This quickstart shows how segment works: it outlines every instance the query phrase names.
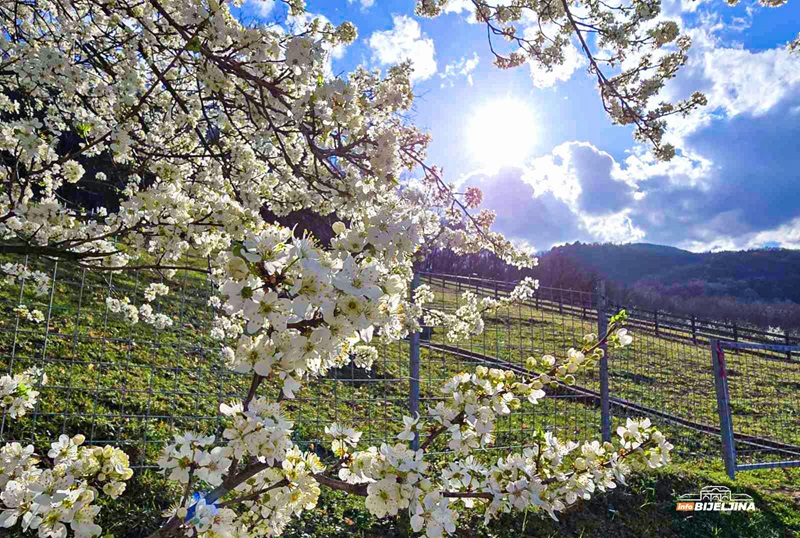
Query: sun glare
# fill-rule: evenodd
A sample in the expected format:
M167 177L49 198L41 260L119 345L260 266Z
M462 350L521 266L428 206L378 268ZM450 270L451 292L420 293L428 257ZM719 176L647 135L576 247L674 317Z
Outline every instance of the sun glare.
M469 122L467 137L470 156L484 166L504 166L521 164L529 154L535 141L535 117L529 105L519 99L509 98L502 98L488 102L476 110Z

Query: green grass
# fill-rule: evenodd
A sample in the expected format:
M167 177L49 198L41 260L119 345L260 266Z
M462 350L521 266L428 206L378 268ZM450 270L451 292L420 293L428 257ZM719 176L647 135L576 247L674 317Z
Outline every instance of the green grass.
M635 343L624 349L611 352L609 356L609 388L611 396L683 418L702 425L718 427L718 419L709 347L675 339L675 331L662 332L659 337L632 329ZM761 437L784 443L800 445L800 399L796 396L800 381L800 360L786 361L783 355L773 353L768 357L728 350L725 354L733 413L734 428L737 433ZM546 354L562 355L569 347L579 345L583 334L597 332L596 314L588 311L585 317L558 312L558 305L541 303L539 309L533 301L528 304L509 307L485 316L485 332L468 341L455 343L458 347L494 356L521 366L527 356ZM435 279L430 283L436 295L435 308L452 311L463 303L463 294L468 288L452 282ZM599 379L595 372L579 379L579 385L599 391ZM432 342L447 343L442 332L435 330ZM492 295L495 291L488 289L477 289L479 295Z
M609 495L601 496L572 509L556 522L546 519L529 517L524 528L520 518L509 517L503 520L504 527L487 529L486 533L475 533L476 536L515 537L566 537L645 538L652 537L699 538L703 537L736 538L755 537L764 538L797 536L800 531L800 508L792 495L798 495L798 471L768 471L743 477L734 484L727 479L718 465L691 462L675 464L663 469L633 476L629 481L628 487L619 488ZM691 513L675 511L677 497L686 493L693 493L707 485L725 485L737 493L745 493L753 496L758 512L707 513L703 512ZM772 488L771 483L783 484Z
M41 402L35 417L3 424L3 438L30 440L41 449L62 433L85 433L90 442L121 445L137 465L152 465L165 441L175 432L190 429L214 433L219 427L218 404L245 395L250 379L229 373L220 363L217 343L208 337L212 315L206 301L210 291L209 283L195 276L179 274L169 283L173 293L157 306L175 320L173 328L157 332L143 323L130 327L105 308L105 297L127 295L141 303L143 290L156 276L83 273L63 264L56 271L56 286L51 297L34 297L26 286L23 303L50 313L48 321L38 325L20 319L12 312L20 293L19 285L0 285L0 369L18 371L32 365L43 366L51 381L42 389ZM337 420L363 430L365 444L392 440L400 428L400 416L406 412L409 392L408 343L401 342L382 347L379 359L371 371L348 367L304 386L297 399L284 405L296 424L295 441L310 448L330 421ZM679 355L668 340L639 338L630 355L612 358L611 394L673 408L714 423L716 417L710 376L706 376L708 357L704 350L681 345ZM470 536L577 536L575 522L586 522L586 536L646 536L648 518L632 507L646 502L649 488L662 492L655 483L675 484L677 494L692 492L680 488L720 482L715 474L695 474L692 467L680 467L635 479L631 487L587 504L557 524L529 515L522 530L523 518L508 518L488 529L469 521ZM461 346L520 364L531 354L551 353L562 355L567 348L578 343L583 333L595 331L595 321L521 306L486 317L486 332ZM528 406L498 422L497 445L502 449L525 445L533 428L548 428L569 439L597 438L600 422L598 406L563 395ZM138 469L123 499L105 507L100 516L104 527L118 538L140 536L154 529L173 495L168 483L152 469ZM390 536L404 533L402 522L377 523L364 511L362 502L326 492L319 510L304 515L285 536ZM441 383L456 372L474 369L475 364L450 354L424 349L421 354L421 409L435 403ZM769 532L800 519L789 493L772 484L783 471L769 471L749 486L769 496L786 517L766 518L752 534L716 534L720 536L785 536ZM696 523L686 523L658 497L642 511L665 529L668 520L676 536ZM689 453L718 454L710 439L665 428ZM769 379L758 396L736 414L756 417L770 410L762 402L780 396ZM453 308L459 300L455 289L437 289L443 306ZM581 378L581 385L597 389L597 375ZM265 386L263 394L277 396L274 386ZM725 531L728 519L712 523Z
M796 502L800 492L800 473L796 470L761 471L747 474L734 484L727 479L719 466L694 462L674 465L660 470L632 476L626 486L577 504L561 515L558 522L537 513L506 515L486 525L478 514L465 513L460 522L457 536L464 538L787 538L800 535L800 508ZM401 519L377 522L358 503L336 492L323 495L319 508L297 522L283 535L289 538L333 538L343 536L356 536L366 538L391 538L407 536L407 523ZM696 492L707 485L726 485L734 492L753 496L757 511L724 513L708 512L687 513L674 510L679 495Z
M123 499L104 508L100 523L117 537L145 535L159 524L160 514L176 496L169 483L154 470L141 467L153 465L164 444L176 433L188 429L210 433L219 431L218 405L245 396L251 379L229 372L220 362L219 343L210 338L211 311L207 304L210 284L192 274L179 274L169 282L172 293L155 304L175 321L173 327L159 332L141 322L132 327L106 309L105 298L128 296L137 304L142 303L144 287L158 279L153 274L96 274L62 264L55 269L56 283L51 295L35 297L29 286L0 284L0 371L19 372L33 365L45 370L50 382L42 387L36 413L19 420L2 419L2 439L30 442L43 452L62 433L85 433L88 443L121 445L138 467ZM283 405L295 424L294 440L306 448L322 437L325 425L335 420L359 427L366 444L390 440L402 429L401 417L409 405L408 343L382 346L380 357L370 372L347 366L314 383L306 383L295 399ZM43 324L26 321L13 312L22 292L22 303L50 315ZM259 393L275 400L278 393L275 384L265 383ZM53 265L32 267L53 274Z

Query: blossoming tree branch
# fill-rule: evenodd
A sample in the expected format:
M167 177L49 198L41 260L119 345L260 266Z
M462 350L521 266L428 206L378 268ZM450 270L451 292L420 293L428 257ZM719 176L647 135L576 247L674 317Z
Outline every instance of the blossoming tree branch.
M706 95L695 91L688 98L675 102L664 101L662 90L687 61L691 40L688 35L682 35L678 23L671 18L662 16L661 0L632 0L621 2L555 0L500 2L492 3L479 0L470 0L472 17L485 26L488 45L496 66L505 69L527 64L543 71L550 71L564 63L568 47L575 43L588 62L588 71L596 79L604 110L615 124L633 126L635 140L651 145L656 159L669 160L675 156L676 148L663 140L670 116L685 115L707 104ZM416 0L416 14L425 17L437 17L445 11L451 0ZM787 0L759 0L762 6L775 8L784 5ZM788 50L800 52L800 33L796 39L786 45ZM730 6L738 4L739 0L726 0Z
M324 461L292 441L293 425L283 408L302 384L348 363L368 369L378 355L376 343L399 340L420 329L421 318L445 326L450 339L481 333L481 313L531 298L538 283L526 279L504 300L472 296L453 314L430 309L431 291L423 286L409 293L414 261L429 248L447 248L461 254L488 250L514 266L531 267L536 259L491 230L494 213L482 209L479 190L456 194L424 156L429 137L404 120L412 102L408 63L381 73L358 69L345 79L330 77L328 64L331 48L355 40L355 27L310 22L299 36L271 27L245 27L233 17L226 2L143 0L4 1L0 2L0 237L0 254L22 254L72 262L95 271L155 270L168 282L149 286L139 307L127 296L107 298L108 311L124 322L167 327L173 322L150 304L170 292L168 281L178 270L205 271L218 284L213 331L228 367L252 379L247 397L220 407L227 425L221 436L184 431L165 448L158 464L183 492L155 536L245 537L278 536L291 519L315 506L322 486L365 497L368 510L380 518L407 513L413 530L434 537L454 532L460 512L480 509L488 520L508 511L542 510L553 515L580 499L615 486L632 469L666 463L671 445L646 420L630 421L619 429L616 443L576 443L546 434L530 439L530 448L492 460L480 450L492 446L496 418L544 397L548 385L573 382L575 374L596 364L606 347L630 344L621 316L612 320L608 334L594 336L559 360L549 355L528 360L528 375L483 368L454 376L441 390L444 400L421 416L407 416L396 444L361 448L360 433L346 425L330 424L326 429L333 457ZM12 441L0 448L0 525L50 538L99 536L96 499L121 495L132 474L126 454L114 447L85 447L83 435L61 436L45 454ZM8 418L23 420L35 406L45 373L33 369L0 377L0 405ZM8 283L34 280L37 294L52 286L47 275L11 261L1 266ZM16 312L30 324L43 321L43 314L20 304ZM265 384L280 387L280 398L270 402L263 394ZM293 15L303 14L301 1L287 2ZM305 224L311 216L321 222L314 232ZM433 463L443 450L448 450L447 462Z

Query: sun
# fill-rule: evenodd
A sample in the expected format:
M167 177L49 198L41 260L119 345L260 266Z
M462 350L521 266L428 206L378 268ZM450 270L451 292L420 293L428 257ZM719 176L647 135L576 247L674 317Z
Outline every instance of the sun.
M485 166L509 166L522 164L529 154L535 141L536 128L536 118L530 106L521 100L509 97L490 101L477 108L468 122L467 145L470 157Z

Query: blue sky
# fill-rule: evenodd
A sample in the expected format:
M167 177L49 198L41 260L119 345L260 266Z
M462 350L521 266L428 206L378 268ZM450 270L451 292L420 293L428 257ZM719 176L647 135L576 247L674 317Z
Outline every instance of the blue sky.
M572 241L656 242L698 251L781 246L800 249L800 55L790 55L784 46L800 32L800 5L791 3L773 10L748 1L731 8L722 0L663 0L663 16L675 19L694 40L689 62L665 90L665 97L685 97L695 90L706 92L710 104L691 116L671 121L670 140L681 150L670 163L656 163L646 147L634 143L630 129L612 125L602 109L596 86L577 53L556 73L534 72L527 66L501 71L492 65L484 27L470 22L466 0L450 0L451 11L436 19L415 18L413 0L358 0L337 2L309 0L307 9L334 22L352 21L359 29L359 41L334 55L332 72L345 75L359 64L382 69L407 57L414 61L415 123L433 134L428 160L443 167L448 181L484 188L484 207L498 211L497 229L513 238L525 240L540 249ZM240 15L250 22L282 21L285 17L282 7L269 0L246 0ZM511 157L493 133L512 131L523 146Z

